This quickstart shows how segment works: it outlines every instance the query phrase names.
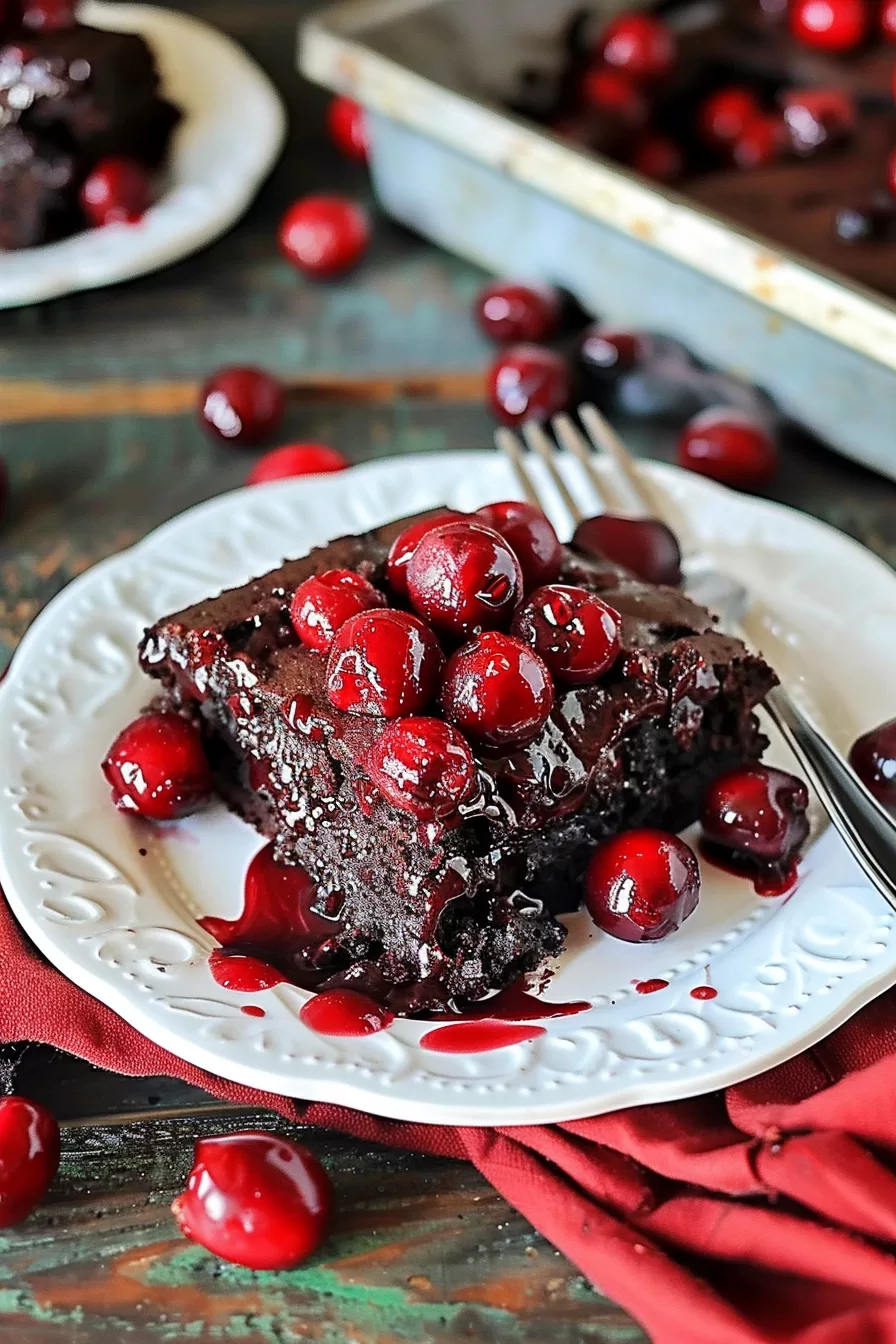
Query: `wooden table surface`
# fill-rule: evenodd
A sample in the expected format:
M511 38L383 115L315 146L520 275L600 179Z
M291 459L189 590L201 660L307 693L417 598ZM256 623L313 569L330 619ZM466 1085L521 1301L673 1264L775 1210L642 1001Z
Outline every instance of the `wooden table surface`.
M283 439L330 441L356 461L387 454L486 447L492 430L480 396L486 351L472 327L468 304L482 277L473 269L381 218L370 258L349 282L323 287L305 281L277 257L273 231L284 205L303 192L324 186L368 195L364 171L335 159L322 134L324 95L302 83L291 67L299 0L196 0L182 5L234 35L269 70L289 103L292 129L286 155L247 217L233 232L198 256L133 284L0 315L0 451L9 464L13 489L0 535L0 665L6 662L36 612L73 577L190 505L241 484L253 456L208 442L193 415L198 380L223 362L254 362L279 372L294 388ZM189 1167L193 1139L246 1121L200 1112L212 1100L168 1079L120 1079L43 1048L14 1046L5 1052L17 1089L49 1104L66 1124L61 1172L48 1204L0 1241L0 1344L85 1344L89 1341L310 1340L326 1344L419 1344L643 1341L644 1335L625 1313L590 1288L577 1272L466 1165L377 1149L320 1132L304 1136L333 1173L339 1213L334 1235L313 1262L290 1274L257 1275L222 1264L178 1238L167 1207ZM774 495L833 523L896 563L896 487L808 442L789 443ZM671 456L672 432L629 425L629 437L654 456ZM274 1126L272 1116L255 1116L251 1123Z

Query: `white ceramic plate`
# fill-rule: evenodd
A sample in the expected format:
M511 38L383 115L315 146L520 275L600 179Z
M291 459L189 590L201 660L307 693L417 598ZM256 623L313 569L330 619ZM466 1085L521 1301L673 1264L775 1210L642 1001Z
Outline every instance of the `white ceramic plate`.
M759 899L748 883L708 869L699 909L673 937L648 948L597 935L584 914L571 918L569 943L547 997L593 1001L587 1014L541 1022L548 1032L535 1041L481 1054L443 1055L420 1048L424 1025L406 1020L362 1041L319 1037L298 1022L305 992L282 986L249 997L219 989L206 966L211 943L195 916L237 914L246 864L261 843L255 832L220 807L170 828L135 824L113 809L97 764L116 733L148 700L152 688L136 666L135 649L143 627L165 613L256 575L322 541L442 502L468 509L516 493L508 467L492 453L461 453L388 460L339 474L240 491L196 508L72 583L40 616L24 639L0 693L0 877L15 913L36 944L63 972L171 1052L224 1077L280 1093L339 1102L397 1118L475 1124L560 1120L713 1090L775 1065L823 1036L896 980L895 916L862 877L833 832L827 832L810 848L799 887L788 899ZM692 519L695 537L751 586L761 604L756 619L762 644L790 677L807 668L818 709L840 742L894 713L891 669L896 663L896 576L861 547L809 518L665 467L655 475ZM667 979L670 987L649 997L634 992L633 981ZM708 976L719 995L709 1002L690 997ZM241 1013L247 1002L264 1008L263 1018Z
M244 212L281 151L286 125L285 113L278 94L264 73L236 44L210 26L185 15L149 6L88 0L78 12L85 25L142 34L154 51L162 78L162 91L185 113L170 150L164 194L139 223L88 230L52 244L0 254L0 308L12 308L129 279L160 268L194 252L228 230Z

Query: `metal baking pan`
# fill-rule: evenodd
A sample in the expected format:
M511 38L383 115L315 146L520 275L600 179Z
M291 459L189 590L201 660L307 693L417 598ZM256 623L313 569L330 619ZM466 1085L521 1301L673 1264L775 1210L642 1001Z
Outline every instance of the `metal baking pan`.
M560 35L580 0L350 0L307 20L300 33L300 67L310 79L354 97L371 111L371 171L377 194L387 212L441 244L492 271L553 281L570 289L588 309L607 319L675 335L702 357L765 387L786 411L842 452L896 479L896 304L693 205L686 196L655 186L614 163L576 148L503 110L523 67L549 67L561 60ZM606 0L600 11L611 15L626 0Z

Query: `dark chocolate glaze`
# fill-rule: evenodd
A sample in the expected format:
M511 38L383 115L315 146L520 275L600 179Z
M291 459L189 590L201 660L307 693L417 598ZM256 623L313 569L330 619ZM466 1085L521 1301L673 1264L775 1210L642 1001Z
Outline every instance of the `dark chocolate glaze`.
M623 653L614 669L597 684L563 691L541 735L526 748L478 757L479 793L445 824L423 825L379 796L366 775L364 760L385 721L335 712L324 694L325 657L298 644L287 615L294 587L310 574L333 568L353 568L383 588L387 542L408 519L378 533L338 540L245 585L166 618L148 631L141 646L141 664L179 707L199 715L217 763L222 792L236 809L275 842L279 860L306 866L319 886L318 910L332 920L333 933L308 960L315 983L361 985L401 1013L468 1002L505 985L560 949L563 934L554 914L577 906L583 868L596 841L628 825L647 824L679 828L695 819L704 787L722 767L759 755L765 744L751 710L775 682L771 670L737 641L718 633L709 614L675 590L647 586L600 559L567 551L562 579L597 591L623 615Z

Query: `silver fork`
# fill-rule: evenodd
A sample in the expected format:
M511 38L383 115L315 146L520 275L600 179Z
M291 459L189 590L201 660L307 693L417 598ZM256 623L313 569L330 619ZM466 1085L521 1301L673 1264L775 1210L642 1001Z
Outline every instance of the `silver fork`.
M768 714L799 763L826 812L865 874L895 910L896 906L896 825L825 735L815 725L782 685L770 692L763 703ZM587 439L568 415L556 416L552 423L558 445L580 462L599 500L607 498L607 483L595 468L596 455L605 454L612 460L643 514L662 520L677 530L664 495L640 468L617 434L594 406L584 405L577 411ZM545 505L526 460L533 454L545 464L550 478L574 526L585 516L557 465L561 454L542 426L529 422L522 427L523 445L513 432L503 427L495 433L496 446L511 460L526 499L543 510ZM743 637L738 624L748 604L748 591L736 580L718 571L709 556L686 556L684 566L687 594L720 615L722 628Z

